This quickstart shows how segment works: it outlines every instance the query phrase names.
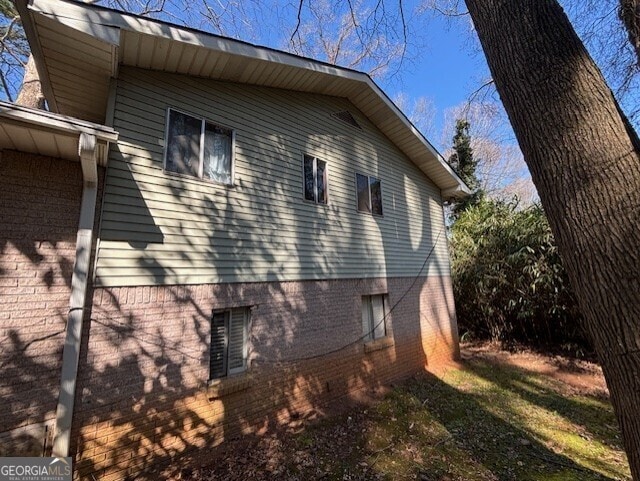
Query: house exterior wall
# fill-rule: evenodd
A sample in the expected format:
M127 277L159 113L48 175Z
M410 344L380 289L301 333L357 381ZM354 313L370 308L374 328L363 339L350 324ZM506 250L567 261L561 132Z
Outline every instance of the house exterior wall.
M452 320L454 307L449 278L431 276L418 279L393 278L196 285L95 288L83 336L72 441L79 477L91 479L90 474L103 481L136 477L141 470L170 462L173 458L194 449L210 448L236 436L257 436L283 425L297 422L320 412L329 401L356 400L367 390L407 376L425 367L457 356L457 334ZM248 371L209 385L209 349L211 310L218 307L251 306ZM387 293L392 306L404 297L390 315L387 333L394 343L378 350L366 349L362 338L361 307L362 295Z
M83 327L72 434L72 451L78 476L84 479L130 479L153 464L167 462L191 449L215 446L238 435L253 436L319 413L329 401L358 399L363 393L457 355L457 335L440 195L434 184L344 99L223 83L122 67L113 118L121 139L112 148L97 220L99 238ZM54 419L83 180L79 164L4 152L0 164L2 190L0 194L0 326L12 349L3 352L2 398L12 404L0 423L12 432L0 435L35 452L44 442L44 425ZM166 107L175 107L236 130L236 184L229 187L162 172ZM248 368L245 372L210 383L209 362L212 310L251 307ZM391 310L384 343L362 341L362 295L387 294ZM303 201L302 164L304 153L324 159L329 167L329 206ZM382 180L384 217L356 212L355 172L376 176ZM348 109L363 128L353 129L330 115Z
M345 99L307 93L278 90L124 67L119 72L113 127L120 133L119 143L111 148L100 234L96 284L107 287L123 286L395 277L416 276L435 242L435 249L421 275L448 276L449 268L440 192L430 180ZM163 172L166 112L169 106L235 130L235 185L231 187ZM303 200L303 154L315 155L327 162L329 174L329 205L318 205ZM355 172L372 175L382 179L383 217L356 212ZM353 128L330 114L349 109L363 129Z
M72 438L79 477L105 480L133 478L152 465L163 464L192 449L215 446L235 436L254 436L318 413L331 401L357 399L365 392L457 355L457 334L440 193L433 183L346 100L122 67L119 74L113 124L121 137L111 149L102 207L91 304L84 325ZM231 187L163 172L166 112L169 106L235 130L235 185ZM248 371L210 383L209 362L212 310L250 307ZM387 294L391 311L384 342L363 342L362 295ZM303 201L303 154L325 159L329 172L329 205L318 205ZM355 172L380 177L382 184L384 217L356 212ZM348 109L363 128L355 129L330 115Z
M45 438L49 438L57 404L62 352L68 309L82 186L81 164L4 150L0 158L0 337L2 344L0 351L0 429L0 456L42 455Z

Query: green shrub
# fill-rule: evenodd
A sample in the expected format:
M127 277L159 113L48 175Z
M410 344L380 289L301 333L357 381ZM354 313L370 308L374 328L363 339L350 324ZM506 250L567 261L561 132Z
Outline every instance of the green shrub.
M543 209L538 205L519 210L516 203L484 199L460 212L451 229L452 273L457 312L461 333L469 332L475 337L492 339L504 343L518 342L540 347L571 345L576 349L588 348L588 344L578 326L579 314L574 296L568 285L568 281Z

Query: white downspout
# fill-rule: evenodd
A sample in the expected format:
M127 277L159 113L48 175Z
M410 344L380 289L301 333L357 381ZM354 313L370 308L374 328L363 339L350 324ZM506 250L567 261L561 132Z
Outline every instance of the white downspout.
M95 135L81 133L79 140L79 153L83 176L83 189L77 238L75 261L72 278L70 303L63 354L59 398L57 407L52 455L56 457L68 457L70 440L82 329L85 301L89 277L89 269L91 253L97 194L97 172L96 149L97 140Z

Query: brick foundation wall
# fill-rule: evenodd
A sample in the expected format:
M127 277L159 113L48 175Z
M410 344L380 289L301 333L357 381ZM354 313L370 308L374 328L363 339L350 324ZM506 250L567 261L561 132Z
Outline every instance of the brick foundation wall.
M4 151L0 159L0 337L2 348L0 352L0 398L3 407L0 411L0 456L41 455L46 435L54 419L58 395L62 351L69 300L82 188L81 164L61 160Z
M160 465L195 448L212 447L238 435L255 436L320 411L329 402L356 399L361 392L407 376L431 364L458 356L453 300L449 278L421 278L411 288L412 278L211 285L94 289L92 307L84 326L72 440L78 477L85 479L134 479L136 474L152 465ZM248 371L209 387L209 363L210 321L212 309L251 306ZM367 352L362 341L361 296L387 292L391 307L410 289L390 315L388 333L393 342L378 350Z

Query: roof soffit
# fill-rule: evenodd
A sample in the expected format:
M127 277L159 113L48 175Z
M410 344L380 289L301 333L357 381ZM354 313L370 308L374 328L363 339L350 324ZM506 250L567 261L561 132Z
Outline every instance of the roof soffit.
M270 87L298 90L348 98L360 110L395 144L443 191L456 196L468 194L469 190L442 157L367 74L255 45L120 12L64 0L30 0L29 7L32 17L41 15L68 29L88 35L109 46L111 72L102 71L98 79L91 77L91 82L100 83L98 91L107 92L111 75L116 77L118 64L169 71ZM153 48L149 50L150 38L153 45L157 41L192 49L191 56L208 59L212 66L192 65L193 61L170 67L153 65ZM106 114L106 101L87 105L85 114L80 105L70 105L65 112L65 103L55 98L53 104L61 105L60 112L71 115L83 114L88 120L103 122ZM56 90L56 84L67 80L62 78L52 79L55 68L47 65L52 92ZM250 71L246 71L246 62L253 62L256 66ZM275 66L268 74L262 75L266 65ZM245 62L230 61L244 57ZM67 33L71 43L74 36Z

